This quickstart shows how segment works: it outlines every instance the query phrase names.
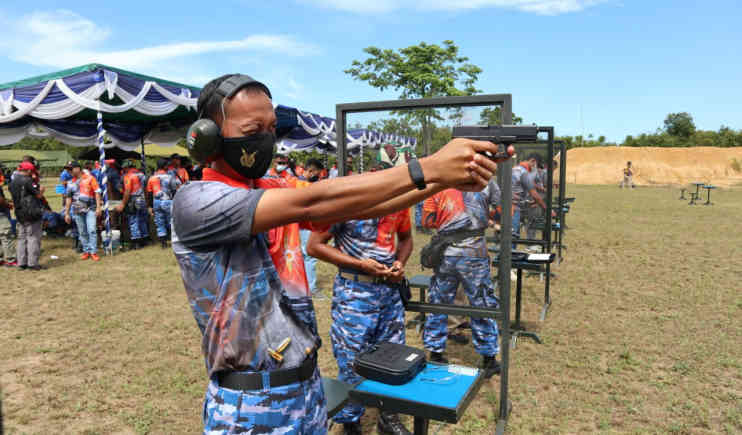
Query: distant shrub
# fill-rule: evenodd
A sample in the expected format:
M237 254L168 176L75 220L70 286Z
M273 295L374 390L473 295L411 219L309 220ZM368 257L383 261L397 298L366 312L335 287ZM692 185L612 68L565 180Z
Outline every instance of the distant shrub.
M735 158L732 159L731 168L736 172L742 172L742 162L739 161Z

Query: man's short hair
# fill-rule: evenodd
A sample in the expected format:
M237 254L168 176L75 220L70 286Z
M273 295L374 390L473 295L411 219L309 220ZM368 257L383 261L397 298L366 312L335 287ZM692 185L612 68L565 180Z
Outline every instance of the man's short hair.
M320 160L314 158L307 160L306 167L308 168L312 166L320 170L324 169L324 165L323 164Z
M627 165L631 165L631 161L629 161L628 160Z
M211 119L219 125L221 121L222 111L222 99L218 98L216 92L221 84L226 80L239 74L226 74L212 80L205 85L202 89L197 102L197 112L201 118ZM265 86L259 82L255 82L244 86L239 90L248 90L248 92L260 92L268 96Z
M157 169L164 169L168 166L169 162L168 159L162 158L161 158L157 160Z
M535 160L537 164L541 164L542 160L540 155L536 153L531 153L527 158L527 160Z

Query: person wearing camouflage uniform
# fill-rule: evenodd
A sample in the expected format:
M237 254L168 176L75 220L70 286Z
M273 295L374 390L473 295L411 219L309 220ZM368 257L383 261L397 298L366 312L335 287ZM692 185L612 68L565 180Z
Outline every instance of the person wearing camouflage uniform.
M398 282L403 278L404 268L412 250L410 211L406 209L381 218L350 221L334 225L328 232L311 234L307 247L308 254L338 266L339 271L335 278L333 289L331 338L333 350L339 369L338 379L352 385L363 379L353 371L356 356L382 341L405 344L404 309L399 292ZM360 434L360 419L364 412L364 407L355 403L348 403L332 420L344 425L344 434ZM381 413L379 417L378 428L380 433L391 434L409 434L395 414ZM332 237L335 241L335 247L326 244Z
M181 184L178 178L167 172L168 161L162 158L157 160L157 171L148 179L146 190L148 195L149 209L149 214L153 216L157 231L157 235L163 249L167 247L167 237L170 230L172 207L172 199Z
M145 245L149 237L148 215L145 194L146 178L144 174L136 168L132 161L128 161L124 164L125 170L124 179L124 191L121 203L118 207L116 211L124 211L128 225L133 249L137 249ZM131 206L126 207L129 202Z
M532 196L528 195L526 210L526 239L535 240L538 231L543 231L543 223L544 209L542 209ZM531 167L528 176L532 179L532 183L539 195L545 195L546 191L546 178L545 180L546 171L543 166L540 156L537 160L537 164ZM541 251L541 245L533 245L528 247L530 250Z
M191 126L188 145L193 157L211 166L203 170L203 180L182 186L173 201L172 244L192 311L202 335L202 349L209 380L203 411L204 433L243 433L326 434L327 408L317 363L317 352L320 342L300 249L299 226L327 232L329 223L387 215L406 208L443 188L459 186L468 190L482 189L496 168L495 163L480 156L479 152L497 152L497 147L490 143L457 138L430 157L415 163L431 184L427 186L407 168L393 168L381 174L363 174L351 179L321 181L299 189L264 177L275 148L276 117L268 87L243 75L225 75L206 84L198 98L197 111L203 119ZM212 121L218 129L218 137L212 136ZM201 141L211 154L195 147Z
M462 192L456 189L447 189L425 200L423 207L423 226L436 229L440 233L450 233L469 230L482 230L482 234L465 238L447 247L443 254L441 264L435 269L429 290L429 303L452 304L459 284L463 285L471 306L494 308L499 308L499 302L494 293L494 286L490 274L490 262L483 231L488 225L490 207L496 206L496 189L492 186L496 181L492 179L487 187L481 192ZM485 376L489 377L499 372L499 364L495 358L499 351L497 322L491 318L472 318L470 323L472 331L472 341L477 352L483 356L482 367L485 371ZM441 362L448 362L443 355L447 339L447 314L429 314L426 318L423 336L424 348L430 352L430 361Z

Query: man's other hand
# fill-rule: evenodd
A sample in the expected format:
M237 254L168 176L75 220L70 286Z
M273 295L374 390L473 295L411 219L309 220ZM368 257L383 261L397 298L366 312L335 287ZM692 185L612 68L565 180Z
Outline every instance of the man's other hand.
M366 273L372 276L382 277L387 275L389 270L386 266L372 259L368 258L361 261L361 270Z
M401 281L404 277L404 265L399 261L395 261L390 269L388 269L387 280L395 283Z

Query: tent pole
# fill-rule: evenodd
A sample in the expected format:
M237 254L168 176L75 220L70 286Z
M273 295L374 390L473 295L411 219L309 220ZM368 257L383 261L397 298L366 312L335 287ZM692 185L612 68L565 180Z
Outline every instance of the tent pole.
M141 158L142 172L146 175L144 176L148 175L147 172L146 160L144 142L144 136L142 136L141 141Z
M105 161L105 152L104 143L105 131L103 125L103 120L101 111L97 110L97 137L99 152L99 158L102 175L101 187L104 211L104 218L106 234L106 237L102 237L103 241L104 253L112 255L112 241L110 219L107 184L107 167Z

